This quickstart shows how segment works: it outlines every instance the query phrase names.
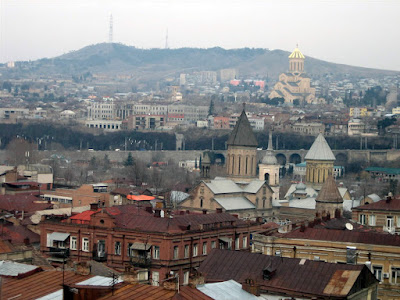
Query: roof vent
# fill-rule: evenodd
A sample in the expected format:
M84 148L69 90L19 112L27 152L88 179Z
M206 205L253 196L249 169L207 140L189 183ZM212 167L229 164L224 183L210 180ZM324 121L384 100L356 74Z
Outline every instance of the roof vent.
M276 268L268 267L267 267L263 269L263 279L266 280L270 280L274 275L276 271Z

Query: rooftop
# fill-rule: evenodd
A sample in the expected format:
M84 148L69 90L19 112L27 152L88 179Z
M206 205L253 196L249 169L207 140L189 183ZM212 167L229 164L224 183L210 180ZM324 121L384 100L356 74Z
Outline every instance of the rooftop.
M228 139L227 144L229 146L238 146L257 147L258 143L247 117L245 111L243 110L235 126Z
M322 134L320 133L305 156L305 160L321 160L332 161L336 160L336 159L330 147Z
M400 196L397 196L390 199L391 200L386 200L386 199L371 203L359 206L353 209L356 210L369 210L390 211L400 211Z

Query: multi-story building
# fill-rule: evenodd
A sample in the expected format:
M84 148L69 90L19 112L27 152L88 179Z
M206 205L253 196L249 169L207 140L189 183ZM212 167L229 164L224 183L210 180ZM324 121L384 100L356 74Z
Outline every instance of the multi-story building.
M352 219L362 225L368 226L373 228L382 230L386 232L392 233L400 233L400 196L394 197L390 195L385 199L375 202L366 204L353 208L352 213Z
M321 123L296 123L292 125L292 130L296 133L307 135L317 135L320 133L324 133L325 131L325 125Z
M349 111L349 116L353 118L357 118L366 117L368 114L368 109L365 107L351 107Z
M85 206L89 205L93 203L97 204L101 206L111 206L115 203L110 203L110 195L108 192L108 186L105 184L85 184L80 187L76 189L67 189L59 188L53 191L46 191L42 194L42 198L60 208L71 207Z
M374 231L352 222L344 218L317 220L310 222L308 226L302 225L292 230L290 225L286 225L282 227L277 231L273 232L258 233L253 235L252 242L254 251L269 255L273 255L281 257L287 257L342 264L366 264L371 270L380 282L378 286L378 299L386 300L393 299L398 299L400 291L400 247L398 247L400 240L400 236Z
M212 119L214 120L213 127L215 129L230 129L229 122L229 117L219 116L217 116Z
M101 261L111 267L120 268L133 267L151 275L149 277L153 285L159 285L172 271L179 276L181 284L188 284L190 272L202 262L211 250L217 248L239 250L249 250L250 235L260 228L258 223L242 221L227 213L197 214L190 214L182 212L175 214L168 214L156 209L154 213L151 207L143 208L133 205L127 205L101 209L93 209L71 217L64 222L48 220L41 223L41 251L54 263L60 262L59 252L65 250L70 260L75 262L93 260Z
M359 119L350 119L348 123L348 134L349 136L358 135L364 134L366 130L366 126L364 122L363 122Z
M106 131L114 131L121 130L122 122L123 121L109 120L87 120L89 121L85 121L85 126L88 128L95 128L102 129Z
M23 108L0 108L0 119L15 119L27 117L29 114L29 109Z
M112 99L107 101L97 102L92 102L88 108L88 119L91 120L113 120L115 117L115 105Z

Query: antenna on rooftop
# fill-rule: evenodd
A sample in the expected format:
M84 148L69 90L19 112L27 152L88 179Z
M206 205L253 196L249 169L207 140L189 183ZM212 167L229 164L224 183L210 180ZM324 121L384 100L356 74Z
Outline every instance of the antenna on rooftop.
M113 18L112 14L110 14L109 27L109 43L113 43Z

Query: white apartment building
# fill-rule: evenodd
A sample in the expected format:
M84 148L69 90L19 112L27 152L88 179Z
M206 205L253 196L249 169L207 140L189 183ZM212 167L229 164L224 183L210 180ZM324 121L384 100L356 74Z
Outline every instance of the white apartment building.
M122 121L110 120L89 120L85 122L85 126L89 128L97 128L102 129L106 131L116 131L121 130Z
M112 99L107 101L99 102L93 102L88 108L88 119L91 120L112 120L116 117L115 110L115 104Z

